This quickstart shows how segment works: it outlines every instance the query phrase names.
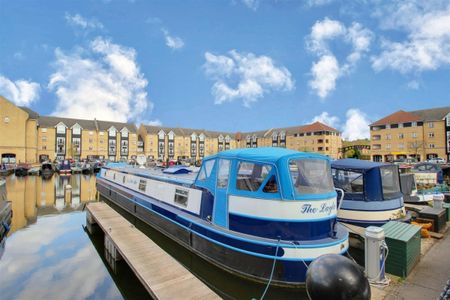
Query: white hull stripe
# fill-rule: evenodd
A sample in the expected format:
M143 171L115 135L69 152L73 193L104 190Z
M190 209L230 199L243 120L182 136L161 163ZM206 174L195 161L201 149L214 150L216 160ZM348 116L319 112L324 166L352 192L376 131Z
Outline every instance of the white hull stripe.
M340 254L348 250L349 245L348 239L344 239L346 240L341 243L327 247L319 248L283 248L284 252L283 258L288 259L293 259L312 260L322 255L327 254Z
M330 198L322 200L307 201L305 200L295 200L291 201L281 200L271 200L229 195L229 212L233 214L255 218L286 221L295 221L314 220L332 218L336 215L336 198Z
M357 220L362 221L360 220L369 221L380 221L392 219L399 219L400 215L405 213L404 208L398 208L398 209L383 211L362 211L350 210L340 209L338 213L338 218L349 220Z

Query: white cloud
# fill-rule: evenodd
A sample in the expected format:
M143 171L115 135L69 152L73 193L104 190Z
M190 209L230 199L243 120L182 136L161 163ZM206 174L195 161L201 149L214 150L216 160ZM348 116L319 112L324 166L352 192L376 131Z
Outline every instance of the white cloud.
M335 0L308 0L308 5L311 7L317 6L321 6L329 4L333 2Z
M420 88L420 84L417 80L413 80L409 82L408 81L407 86L408 88L414 90L418 90Z
M370 123L369 117L363 112L356 108L347 109L345 122L342 124L337 116L334 116L325 111L318 115L313 118L310 122L314 122L318 121L325 124L338 129L342 131L342 135L345 140L365 139L370 137L369 125Z
M314 63L311 69L311 71L313 78L309 83L310 87L317 92L318 96L324 99L330 92L334 90L336 85L336 81L340 75L340 69L338 63L336 59L333 55L325 55L320 58L318 62Z
M65 17L66 20L68 24L75 27L79 27L79 28L92 30L95 29L103 29L104 27L102 23L95 19L87 19L83 17L79 14L72 15L66 12Z
M9 100L20 106L27 106L39 99L40 86L38 83L21 79L13 81L4 76L0 74L0 95L2 95Z
M312 26L310 35L306 38L306 45L308 50L318 56L318 61L312 64L311 71L313 77L309 84L312 89L317 93L319 97L323 99L329 95L335 88L337 79L342 76L347 75L353 70L358 62L365 53L369 51L370 45L373 38L373 33L358 23L354 22L351 26L347 27L338 21L325 18L324 20L318 21ZM351 49L344 63L340 64L330 48L329 42L338 39L345 44L350 45Z
M342 135L345 140L352 140L369 138L370 134L369 127L370 121L367 115L358 109L353 108L346 111L346 121L342 129L343 130Z
M289 91L295 89L295 83L288 69L283 66L277 66L271 58L267 56L257 56L252 53L240 53L235 50L231 50L227 55L215 55L209 52L205 52L205 63L203 67L205 72L211 79L215 80L212 90L216 104L233 101L237 99L241 99L245 106L249 106L267 93L274 91Z
M56 60L54 64L56 71L51 74L48 87L51 91L55 91L58 101L56 108L53 113L54 115L77 118L96 118L102 120L109 120L121 122L130 121L139 121L147 110L151 111L153 104L148 100L147 91L148 82L136 61L136 53L135 49L116 44L102 37L98 37L89 43L89 48L78 50L68 54L57 48L55 52Z
M448 1L431 0L433 1L395 1L387 5L380 7L374 14L375 17L379 18L383 29L387 29L401 31L407 33L407 39L400 41L395 41L383 39L381 44L382 52L378 55L372 57L372 66L374 70L379 71L386 69L391 69L403 73L413 73L431 70L435 70L445 65L450 65L450 5Z
M166 29L162 29L162 31L165 37L166 43L167 46L172 49L176 49L175 50L183 48L184 46L185 45L183 40L179 37L170 35L169 31Z
M241 0L244 5L253 10L256 11L259 6L259 0Z
M323 111L320 115L316 116L312 119L310 123L319 122L320 122L329 126L336 128L339 126L339 122L340 122L339 118L337 116L333 116L329 114L330 113Z

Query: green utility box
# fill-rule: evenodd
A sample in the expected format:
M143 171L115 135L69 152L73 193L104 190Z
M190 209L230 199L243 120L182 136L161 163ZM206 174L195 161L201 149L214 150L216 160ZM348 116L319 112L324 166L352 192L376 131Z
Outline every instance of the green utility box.
M420 258L421 242L421 227L419 226L409 224L395 221L390 221L382 226L385 233L385 240L389 249L388 257L387 258L385 272L401 277L407 277Z
M447 221L450 221L450 203L443 203L443 208L446 209L446 217Z

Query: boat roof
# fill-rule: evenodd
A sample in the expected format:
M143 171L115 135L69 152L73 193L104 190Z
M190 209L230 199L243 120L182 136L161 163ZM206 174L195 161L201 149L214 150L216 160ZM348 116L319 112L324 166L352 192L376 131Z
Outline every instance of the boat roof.
M379 162L375 162L366 160L362 160L350 158L346 158L348 159L344 159L336 160L331 162L331 167L334 168L342 169L357 170L362 170L360 171L368 170L382 166L390 165L388 164Z
M246 148L227 150L221 152L204 159L216 158L220 158L239 159L246 160L261 161L275 163L283 158L296 157L312 158L313 157L324 159L326 157L319 154L300 152L297 151L279 147L262 147L260 148Z

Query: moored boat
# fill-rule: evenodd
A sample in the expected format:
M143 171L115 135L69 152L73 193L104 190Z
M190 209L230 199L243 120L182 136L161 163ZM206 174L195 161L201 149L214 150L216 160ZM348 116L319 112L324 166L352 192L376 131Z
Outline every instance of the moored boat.
M15 175L18 176L27 176L28 174L29 169L31 168L30 164L24 163L19 163L16 167L14 171Z
M41 165L40 173L42 177L46 178L50 178L53 174L55 171L54 165L51 162L47 161L45 163L44 161Z
M60 162L57 168L57 172L62 175L68 175L72 173L70 162L68 160L64 160Z
M400 187L400 180L398 166L393 164L373 162L355 159L340 159L332 162L331 166L332 170L334 185L338 188L343 190L344 194L342 203L338 212L338 220L346 224L348 228L354 229L359 232L366 227L371 226L381 226L391 220L407 220L407 214L404 207L403 197Z
M1 165L0 163L0 176L7 176L13 173L14 173L14 167L10 165L2 163Z
M283 286L296 287L304 284L307 267L311 261L323 254L345 254L348 248L348 231L336 221L337 208L336 193L333 186L329 159L322 155L298 152L281 148L255 148L224 151L204 159L199 172L194 172L182 167L171 168L163 170L157 168L149 170L111 164L102 168L97 178L97 189L102 197L124 209L212 263L230 272L257 281L266 283L272 275L272 284ZM273 263L276 271L271 273Z
M86 162L82 165L82 171L80 171L84 174L92 174L93 172L93 167L90 163Z

